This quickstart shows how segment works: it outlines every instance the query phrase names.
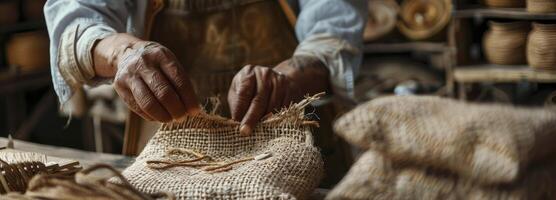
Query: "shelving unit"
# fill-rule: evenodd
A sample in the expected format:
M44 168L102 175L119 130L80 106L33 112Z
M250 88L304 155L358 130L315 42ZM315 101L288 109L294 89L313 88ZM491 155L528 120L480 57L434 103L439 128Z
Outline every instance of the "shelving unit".
M447 82L452 82L453 87L457 85L458 95L460 99L464 100L467 98L466 94L466 90L470 84L479 83L520 83L524 82L537 83L556 83L556 72L535 70L526 65L512 66L505 66L490 64L485 64L484 60L470 63L457 63L448 71L452 71L452 75L447 76ZM556 20L556 13L543 14L527 12L525 8L489 8L481 5L473 4L466 5L459 0L453 0L454 5L458 5L453 12L453 18L449 35L450 39L449 46L455 49L451 58L458 61L458 54L471 51L468 49L462 49L458 42L467 40L462 39L458 32L470 28L477 28L476 25L468 25L469 27L462 25L464 20L481 20L486 19L509 20L544 21ZM454 88L449 89L454 90Z
M500 18L505 19L528 20L556 20L556 13L543 14L533 13L527 12L525 8L487 8L483 6L476 5L474 6L464 7L454 11L453 16L455 18Z
M397 53L414 52L437 53L442 53L446 51L449 47L446 43L438 42L402 42L400 43L371 43L365 44L364 48L364 52L372 54L379 53Z

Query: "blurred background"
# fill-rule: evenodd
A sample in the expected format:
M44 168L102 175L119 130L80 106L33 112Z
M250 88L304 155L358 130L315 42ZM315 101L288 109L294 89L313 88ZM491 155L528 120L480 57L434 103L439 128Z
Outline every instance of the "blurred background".
M64 105L66 112L61 112L59 103L54 92L50 75L49 40L44 19L43 8L46 0L1 0L0 5L0 125L0 137L7 137L10 133L14 138L44 144L76 148L85 150L117 153L121 152L126 108L120 107L119 115L115 113L114 100L103 100L113 98L113 89L104 87L88 93L81 91L76 95L68 105Z
M368 24L364 36L364 58L356 84L355 102L360 103L385 95L435 95L475 102L497 102L506 104L546 106L556 103L556 52L556 5L540 0L369 0ZM66 112L62 112L53 90L49 71L48 38L42 8L46 0L1 0L0 5L0 113L0 138L10 134L17 139L38 143L108 153L121 153L125 125L126 109L110 87L78 92L68 105L64 105Z

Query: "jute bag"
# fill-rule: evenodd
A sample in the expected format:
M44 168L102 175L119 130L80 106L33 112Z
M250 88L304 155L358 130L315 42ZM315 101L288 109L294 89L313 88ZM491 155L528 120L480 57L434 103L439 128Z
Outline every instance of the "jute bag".
M436 97L385 97L368 102L356 108L337 120L335 127L337 133L353 144L379 151L397 163L410 163L416 165L437 168L449 171L477 182L485 184L512 183L526 170L530 163L544 160L556 151L556 113L554 109L544 108L520 108L498 105L484 105L465 103L453 100Z
M148 143L135 162L122 173L128 181L141 192L150 193L157 191L164 191L172 193L179 199L305 199L317 187L323 172L323 163L318 149L314 146L310 128L316 123L306 121L304 114L304 107L317 98L317 96L306 99L266 119L258 125L251 136L239 136L239 123L231 120L208 114L204 114L196 116L187 116L183 121L163 125Z
M511 184L482 186L477 184L474 184L468 180L433 169L422 167L403 165L394 163L380 152L367 150L353 166L344 178L328 195L326 199L381 199L388 200L411 199L441 200L452 199L473 199L478 200L509 199L556 199L556 163L552 162L545 166L540 167L536 167L527 171L524 177Z

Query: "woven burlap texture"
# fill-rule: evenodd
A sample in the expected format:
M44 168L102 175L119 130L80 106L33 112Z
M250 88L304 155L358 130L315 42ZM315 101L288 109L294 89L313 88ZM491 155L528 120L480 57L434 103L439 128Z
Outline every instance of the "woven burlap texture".
M348 141L361 147L375 150L380 152L396 163L409 163L420 166L427 166L448 171L480 184L489 184L512 183L522 174L531 162L542 160L555 151L556 147L556 113L554 109L544 108L518 108L510 106L496 105L483 105L460 102L455 100L424 96L420 97L410 96L384 97L363 104L341 117L335 124L335 131Z
M380 199L388 200L411 199L441 200L452 199L466 199L483 200L506 199L556 199L556 162L544 167L535 168L527 171L525 177L512 184L497 186L479 186L463 179L441 173L435 172L434 170L412 166L401 166L396 164L379 152L372 150L368 150L359 159L340 183L328 194L327 199Z
M308 99L266 119L258 125L251 136L239 136L239 122L212 115L204 114L196 116L187 116L182 122L164 124L148 143L135 162L122 173L133 186L146 193L151 193L157 191L164 191L172 193L179 199L305 199L317 187L323 172L323 162L318 149L314 146L309 124L304 120L303 109L312 99ZM173 149L180 149L194 152L208 156L211 160L223 163L228 163L265 154L271 156L260 160L254 159L232 165L231 169L219 172L212 172L199 168L180 166L176 166L163 169L155 169L148 166L147 161L173 161L196 158L190 155L169 156L167 152Z

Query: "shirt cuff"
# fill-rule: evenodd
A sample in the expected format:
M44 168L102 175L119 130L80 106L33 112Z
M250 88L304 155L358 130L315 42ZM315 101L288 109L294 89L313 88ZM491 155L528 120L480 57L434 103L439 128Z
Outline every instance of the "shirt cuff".
M66 29L62 35L59 44L58 63L60 74L68 84L72 90L82 87L85 84L94 84L99 81L95 77L94 65L92 51L95 44L100 40L116 32L113 29L107 26L98 24L91 24L87 25L77 24Z
M317 34L309 37L299 44L293 55L296 56L312 56L318 58L327 68L330 74L330 78L332 89L335 95L338 95L344 97L352 98L354 89L355 70L361 61L361 51L356 47L352 45L347 41L330 34L325 33L323 34Z

